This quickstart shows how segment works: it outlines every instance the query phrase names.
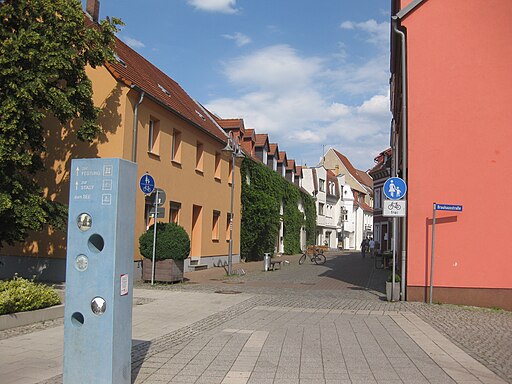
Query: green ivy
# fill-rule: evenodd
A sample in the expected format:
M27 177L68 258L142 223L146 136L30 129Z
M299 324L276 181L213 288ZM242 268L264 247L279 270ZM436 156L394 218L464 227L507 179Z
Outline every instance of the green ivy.
M283 233L284 253L289 254L301 253L300 238L301 227L305 227L307 244L313 244L314 240L316 224L316 211L313 198L275 172L264 165L247 158L243 162L241 168L242 183L241 252L241 257L247 260L261 260L264 253L273 253L278 238L280 222L282 218L284 229ZM305 213L300 212L298 206L301 200L304 207ZM281 218L280 212L281 202L283 206L283 214Z

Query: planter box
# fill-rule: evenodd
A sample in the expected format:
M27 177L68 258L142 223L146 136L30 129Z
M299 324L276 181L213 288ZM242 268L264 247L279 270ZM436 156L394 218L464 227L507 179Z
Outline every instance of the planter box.
M184 264L184 260L176 261L172 259L167 259L165 260L157 260L155 267L155 273L154 280L161 282L183 282ZM144 281L151 281L152 267L152 260L145 258L143 260L142 277Z
M387 301L399 301L400 299L400 282L396 282L394 283L393 292L393 297L391 297L391 282L386 282L386 295Z

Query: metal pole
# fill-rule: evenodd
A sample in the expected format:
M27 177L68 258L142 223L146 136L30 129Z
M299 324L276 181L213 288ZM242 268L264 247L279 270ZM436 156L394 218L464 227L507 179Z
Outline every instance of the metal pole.
M397 235L397 218L393 216L393 251L392 270L392 274L391 295L391 300L392 302L394 297L395 277L396 260L397 240L398 242Z
M155 205L154 220L154 229L153 240L152 261L152 268L151 281L151 285L154 285L155 267L156 242L157 231L157 227L158 205L158 190L159 189L155 188L156 193L155 198L155 202L154 207Z
M433 283L434 261L434 255L435 235L436 213L436 204L434 201L433 206L433 215L432 230L432 234L431 255L431 261L430 282L430 292L429 303L432 304L433 287Z
M234 199L234 195L235 173L235 166L236 148L235 146L232 155L232 172L231 193L231 197L230 220L230 238L229 242L228 265L228 275L232 275L232 255L233 233L233 219Z

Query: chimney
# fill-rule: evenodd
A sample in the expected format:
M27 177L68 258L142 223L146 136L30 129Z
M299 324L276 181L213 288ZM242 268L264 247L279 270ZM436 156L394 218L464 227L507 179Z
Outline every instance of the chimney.
M100 1L98 0L87 0L86 5L86 13L91 17L93 21L97 23L99 18L99 13Z

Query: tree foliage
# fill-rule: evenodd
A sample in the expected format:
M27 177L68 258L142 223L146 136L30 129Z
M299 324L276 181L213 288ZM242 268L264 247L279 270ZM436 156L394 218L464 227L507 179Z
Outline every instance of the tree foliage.
M168 259L179 260L184 260L190 255L190 239L184 228L175 223L169 222L171 223L157 223L157 238L155 250L155 260L164 260ZM153 224L148 230L139 237L139 248L141 255L149 259L152 259L153 250L154 228Z
M46 151L42 123L47 117L54 116L64 125L72 119L81 119L81 126L76 133L81 141L92 141L100 131L96 121L99 111L94 105L92 99L92 85L85 72L85 66L97 67L114 58L113 48L115 31L122 22L118 19L104 20L97 25L87 24L79 0L5 0L0 3L0 234L0 246L25 240L29 230L40 230L47 224L60 227L65 223L66 211L65 207L47 199L34 178L43 168L42 157Z
M281 176L263 165L246 158L243 162L241 167L242 183L241 249L241 256L247 260L261 260L264 253L273 253L278 237L281 219L284 227L283 235L284 253L292 254L301 252L300 234L303 227L306 231L306 238L307 244L311 244L314 239L316 220L316 211L313 199L294 185L290 183ZM299 210L299 202L304 208L304 213ZM283 209L281 215L281 204Z

